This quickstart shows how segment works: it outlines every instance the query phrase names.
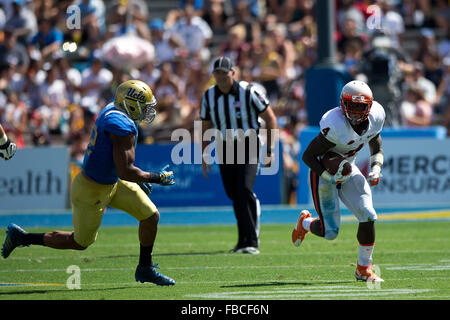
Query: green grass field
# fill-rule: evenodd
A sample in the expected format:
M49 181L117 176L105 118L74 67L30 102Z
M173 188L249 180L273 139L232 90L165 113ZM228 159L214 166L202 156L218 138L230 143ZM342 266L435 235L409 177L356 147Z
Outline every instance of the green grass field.
M96 243L84 251L61 251L38 246L16 249L9 258L0 260L0 299L7 300L73 300L82 299L95 300L102 299L139 300L143 299L162 300L292 300L380 299L413 300L417 299L450 300L450 221L378 223L374 261L385 281L381 286L368 287L366 283L356 281L353 276L357 256L356 223L343 223L337 240L327 241L309 234L301 247L295 247L291 244L290 235L293 225L276 225L262 224L261 229L261 255L228 254L228 250L236 243L236 227L232 225L210 226L160 226L154 253L154 262L159 263L161 272L175 279L178 283L172 288L134 282L134 272L138 261L139 247L136 227L101 227ZM66 283L70 275L66 271L71 264L80 267L81 289L68 289ZM28 229L27 231L43 232L43 229ZM5 235L3 230L1 236L2 243Z

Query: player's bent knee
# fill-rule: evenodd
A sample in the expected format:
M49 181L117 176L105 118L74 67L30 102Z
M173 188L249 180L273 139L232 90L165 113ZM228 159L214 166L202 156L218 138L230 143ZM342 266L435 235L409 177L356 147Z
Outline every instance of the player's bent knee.
M328 229L330 230L326 230L324 237L324 238L328 240L332 240L336 239L337 235L338 237L339 229Z
M151 216L147 218L140 221L141 222L148 222L152 224L158 224L158 223L160 219L160 215L159 211L155 211Z
M151 218L157 223L158 223L160 219L160 215L159 211L157 211L149 218Z
M75 235L76 234L72 233L71 238L72 242L71 249L78 250L83 251L81 250L86 250L90 245L94 243L96 239L95 237L92 239L82 241L78 240L79 241L75 240Z

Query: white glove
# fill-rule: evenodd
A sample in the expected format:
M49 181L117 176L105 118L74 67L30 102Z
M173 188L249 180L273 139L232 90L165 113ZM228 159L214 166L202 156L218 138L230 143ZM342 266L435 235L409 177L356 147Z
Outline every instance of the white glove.
M0 145L0 157L4 159L4 160L8 160L12 158L13 157L15 153L17 148L16 144L7 139L6 143L2 145Z
M378 185L381 175L382 177L381 170L381 166L383 165L384 157L382 152L380 152L375 154L370 157L370 164L371 170L369 174L368 173L367 181L369 182L370 186L374 186Z
M370 186L374 186L378 185L381 176L381 170L380 166L376 165L372 168L372 170L369 174L367 180L369 182Z

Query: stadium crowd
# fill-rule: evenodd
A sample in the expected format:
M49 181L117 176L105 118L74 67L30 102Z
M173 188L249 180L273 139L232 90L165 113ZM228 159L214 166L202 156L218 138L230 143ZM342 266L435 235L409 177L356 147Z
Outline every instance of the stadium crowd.
M298 169L297 157L300 147L297 138L300 130L309 123L305 103L305 70L316 62L317 30L314 0L179 0L179 8L168 13L165 19L153 18L145 0L104 1L100 0L34 0L2 0L0 10L0 121L11 140L15 141L18 147L69 144L74 162L82 160L96 113L112 100L116 87L126 79L140 79L149 84L158 100L158 117L149 127L141 127L140 142L147 143L170 140L170 134L176 128L192 129L194 120L199 119L199 106L202 93L212 84L211 63L217 55L226 55L235 61L238 79L263 84L277 117L283 143L283 159L288 190L295 190L295 174ZM373 89L375 98L385 106L389 119L387 126L419 126L444 125L450 131L450 10L446 0L374 0L336 0L336 35L337 59L353 77L367 81ZM77 18L68 14L74 5L79 8L80 24L72 28L68 20ZM416 34L415 47L407 48L404 37L410 31ZM216 38L225 39L221 44Z

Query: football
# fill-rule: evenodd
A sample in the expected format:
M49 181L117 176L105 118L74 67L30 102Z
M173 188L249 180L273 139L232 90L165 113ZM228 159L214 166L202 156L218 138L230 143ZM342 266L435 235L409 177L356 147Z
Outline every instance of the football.
M322 166L332 175L335 175L338 170L341 163L341 162L345 160L345 158L341 155L337 153L332 151L328 151L322 156L321 161ZM351 173L352 169L350 163L346 162L343 168L342 175L345 176Z

